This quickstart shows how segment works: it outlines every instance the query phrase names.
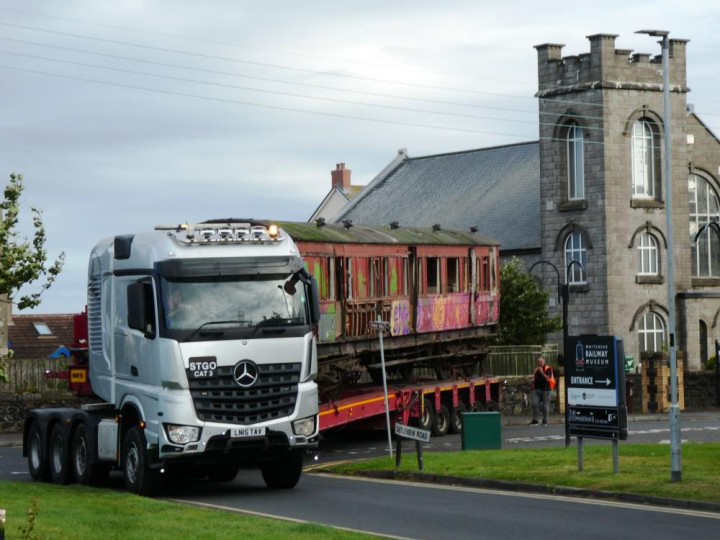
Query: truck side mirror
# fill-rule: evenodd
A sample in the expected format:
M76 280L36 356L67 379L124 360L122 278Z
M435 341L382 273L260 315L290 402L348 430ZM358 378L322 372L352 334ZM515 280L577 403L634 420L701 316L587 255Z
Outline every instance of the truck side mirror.
M152 287L149 282L141 280L130 284L127 289L128 325L129 328L143 332L146 338L155 338L155 325L153 296L152 291Z
M321 316L320 309L319 290L318 283L315 277L313 275L310 280L310 297L311 295L310 303L311 319L313 323L318 324L320 321Z

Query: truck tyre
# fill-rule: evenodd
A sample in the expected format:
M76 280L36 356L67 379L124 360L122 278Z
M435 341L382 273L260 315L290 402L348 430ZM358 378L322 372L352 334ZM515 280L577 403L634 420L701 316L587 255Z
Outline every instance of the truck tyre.
M262 463L260 466L263 478L268 488L273 489L289 489L295 487L299 480L301 475L303 462L302 455L296 454L283 457L276 460Z
M485 410L489 412L498 412L500 411L500 407L498 402L493 400L488 400L485 404Z
M459 402L457 407L452 409L451 413L450 424L450 431L456 435L462 432L463 413L467 412L467 408L463 402Z
M52 429L49 441L49 463L50 471L53 483L62 485L69 484L72 480L72 476L70 468L70 444L65 430L61 423L56 423Z
M432 401L428 398L424 398L424 405L423 410L421 416L418 420L418 427L425 430L431 430L435 422L435 412L434 407Z
M107 464L98 462L93 463L90 453L90 438L86 424L81 423L77 427L74 434L71 450L71 469L77 483L84 485L88 485L97 486L103 484L109 474L109 467Z
M159 485L159 472L149 467L146 450L147 446L143 430L140 426L134 426L127 431L123 445L123 452L122 454L124 479L127 490L138 495L149 496L155 493Z
M450 425L450 413L445 405L441 405L439 409L436 412L435 416L435 420L432 426L432 434L435 436L442 436L446 435L449 429Z
M47 452L43 449L41 428L38 422L33 422L29 428L28 437L28 466L31 477L36 481L40 481L47 482L51 480L47 457Z

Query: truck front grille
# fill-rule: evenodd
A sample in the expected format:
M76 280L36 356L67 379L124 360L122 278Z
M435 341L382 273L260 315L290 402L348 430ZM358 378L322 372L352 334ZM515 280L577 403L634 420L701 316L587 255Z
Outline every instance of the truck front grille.
M217 368L217 376L212 378L191 379L188 371L189 386L197 416L202 421L245 425L263 422L292 415L296 405L301 368L301 363L283 363L279 364L258 365L258 381L249 388L242 388L235 381L233 376L234 366Z

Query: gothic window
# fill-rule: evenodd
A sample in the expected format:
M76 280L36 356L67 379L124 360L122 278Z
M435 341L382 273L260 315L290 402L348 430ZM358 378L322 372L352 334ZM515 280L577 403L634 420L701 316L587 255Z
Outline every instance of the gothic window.
M655 199L659 196L660 164L660 134L657 124L647 118L642 118L634 122L632 136L632 170L633 198Z
M656 312L648 311L644 315L639 322L638 333L640 352L648 352L648 353L660 351L666 343L665 324L662 318Z
M658 269L658 243L653 235L645 233L638 236L637 251L638 249L638 275L647 276L657 276L659 272Z
M567 133L567 158L568 180L568 200L581 200L585 198L584 187L584 142L582 130L578 124L574 122L568 126Z
M705 226L712 222L718 223L720 219L720 205L717 193L711 184L703 177L696 174L691 174L688 181L689 215L689 226L690 240L693 247L692 254L692 275L698 277L720 277L720 227ZM700 230L703 229L696 242L695 238Z
M581 231L573 231L567 237L565 243L565 266L567 274L568 284L586 284L587 252ZM572 261L577 261L581 264L572 264Z

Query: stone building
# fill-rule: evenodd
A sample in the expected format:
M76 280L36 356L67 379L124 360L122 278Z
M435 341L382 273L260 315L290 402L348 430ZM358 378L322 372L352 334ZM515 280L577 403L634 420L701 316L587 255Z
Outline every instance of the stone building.
M669 40L669 60L672 179L665 178L663 73L661 55L634 54L629 50L615 48L616 35L589 35L590 53L561 57L562 44L537 45L538 64L540 131L541 232L543 257L564 271L570 287L570 332L622 335L627 354L661 350L668 344L668 257L673 257L676 295L676 346L684 353L689 369L699 369L711 350L720 309L720 228L706 226L695 243L695 236L706 224L720 220L720 207L718 203L720 142L687 105L686 40ZM665 191L668 179L672 185L673 253L668 252ZM546 288L555 288L558 279L550 267L542 269Z
M626 354L638 359L641 352L655 352L668 347L668 306L667 257L673 256L676 294L676 344L690 370L698 370L714 350L720 316L720 142L687 104L686 40L669 40L669 61L673 214L673 254L667 252L664 151L664 106L661 50L654 56L615 47L616 35L589 35L590 53L562 57L563 44L547 44L536 46L538 62L539 142L477 150L396 160L334 219L376 224L407 223L465 229L470 225L501 242L501 256L520 255L527 266L545 260L532 270L553 293L550 307L560 313L556 287L568 281L570 292L568 328L570 334L609 334L624 337Z

